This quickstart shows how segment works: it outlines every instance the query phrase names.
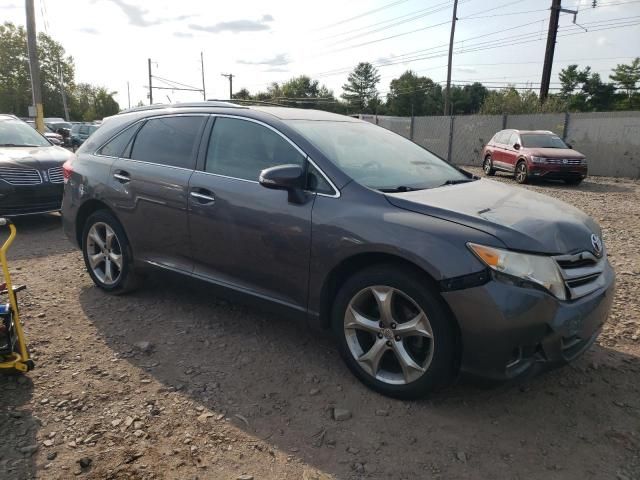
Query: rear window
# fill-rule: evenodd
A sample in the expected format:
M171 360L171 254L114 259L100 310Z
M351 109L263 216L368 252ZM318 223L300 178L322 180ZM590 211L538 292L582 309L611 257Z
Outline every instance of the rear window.
M130 158L169 166L194 169L195 165L195 151L206 116L176 116L151 119L146 122L139 131L133 143Z

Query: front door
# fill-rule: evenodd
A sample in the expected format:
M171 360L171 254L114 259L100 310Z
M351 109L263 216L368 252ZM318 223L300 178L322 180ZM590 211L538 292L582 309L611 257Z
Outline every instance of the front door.
M305 155L281 134L265 124L236 117L216 117L201 171L196 171L191 178L189 188L189 217L192 252L195 263L194 273L226 286L279 302L298 309L306 309L311 233L311 213L315 196L310 193L302 204L288 202L288 192L264 188L257 182L260 171L271 166L286 164L305 164Z
M203 115L181 115L152 118L144 123L131 143L119 159L114 162L111 169L112 201L118 217L122 223L132 247L134 256L137 260L148 261L184 271L191 271L193 264L190 258L188 231L187 203L189 180L194 171L199 143L207 117Z
M513 132L509 137L505 146L503 153L503 157L505 165L510 171L514 171L517 159L519 154L519 150L515 149L514 145L519 142L519 136L517 132Z

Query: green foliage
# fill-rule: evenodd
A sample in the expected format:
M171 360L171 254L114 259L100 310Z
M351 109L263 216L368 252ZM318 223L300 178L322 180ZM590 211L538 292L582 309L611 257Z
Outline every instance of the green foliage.
M274 82L268 86L265 92L259 92L252 96L246 87L234 94L234 98L246 100L254 100L262 102L270 102L292 107L315 109L344 113L346 112L346 106L340 102L336 100L332 91L325 86L307 76L303 75L302 76L294 77L281 84Z
M561 112L565 111L566 102L558 96L549 96L545 102L541 103L538 94L531 90L518 91L515 87L508 87L498 91L489 91L485 98L479 113L484 114L518 114L541 113L548 113Z
M613 73L610 77L617 85L619 89L623 90L627 93L628 107L629 109L633 109L635 104L636 105L640 104L640 102L634 103L638 101L638 84L640 81L640 57L636 57L630 64L619 64L613 69Z
M423 76L418 76L410 70L402 74L399 78L393 79L390 84L390 91L387 97L386 113L390 115L403 116L412 116L437 115L441 113L442 109L442 89L439 84L434 83L431 79Z
M344 91L342 98L353 108L360 113L375 113L371 108L378 105L377 99L379 94L375 86L379 83L380 77L376 69L371 63L365 62L360 62L353 71L349 74L347 83L342 86Z
M114 94L101 87L96 87L85 84L75 85L75 69L73 57L66 55L62 45L42 32L37 35L43 105L45 116L56 117L64 117L63 103L60 88L60 75L62 77L67 97L71 120L93 120L119 112L119 106L113 98ZM23 27L7 22L0 26L0 112L24 116L28 115L28 106L32 104L32 98L27 48L26 31Z

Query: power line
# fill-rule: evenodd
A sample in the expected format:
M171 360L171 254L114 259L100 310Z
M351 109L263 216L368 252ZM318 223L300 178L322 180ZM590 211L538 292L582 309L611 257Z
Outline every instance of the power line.
M376 29L357 34L347 38L340 39L340 40L328 45L331 46L342 42L346 42L355 39L392 28L402 24L411 22L442 11L447 10L450 6L451 2L445 2L445 5L438 8L433 7L429 9L422 10L423 13L390 24ZM394 19L380 22L381 23L388 23ZM336 35L339 36L343 36L346 32ZM377 25L375 24L369 27ZM347 32L352 34L353 32Z
M404 3L409 0L397 0L381 7L371 10L364 12L353 17L348 18L326 26L316 30L323 30L335 27L363 17L392 7L402 3Z
M472 18L477 14L481 14L500 9L514 4L521 3L526 0L516 0L508 3L497 6L492 8L479 11L474 14L472 14L468 17L465 18Z
M452 0L448 0L444 2L427 8L417 10L395 17L372 24L361 27L356 28L347 30L340 33L333 34L319 39L320 41L327 40L341 36L350 34L395 21L400 20L413 15L417 15L422 13L431 11L433 9L445 5L450 5Z

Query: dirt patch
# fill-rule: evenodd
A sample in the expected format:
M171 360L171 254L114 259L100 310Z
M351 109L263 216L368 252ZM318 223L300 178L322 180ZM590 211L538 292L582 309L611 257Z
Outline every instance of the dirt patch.
M17 282L29 284L21 304L37 369L25 377L0 378L0 479L44 478L219 479L433 478L640 479L640 299L640 183L593 177L578 187L544 184L525 187L571 202L599 220L619 280L613 312L598 343L577 362L524 383L487 389L461 383L419 402L402 402L379 396L359 384L342 365L330 336L310 331L306 326L216 297L207 285L165 274L154 274L145 288L129 296L111 297L93 288L79 253L63 236L57 215L20 221L11 265ZM512 182L505 175L496 180Z

